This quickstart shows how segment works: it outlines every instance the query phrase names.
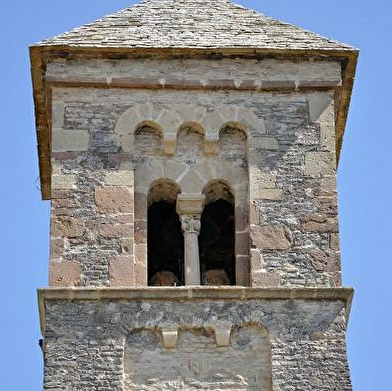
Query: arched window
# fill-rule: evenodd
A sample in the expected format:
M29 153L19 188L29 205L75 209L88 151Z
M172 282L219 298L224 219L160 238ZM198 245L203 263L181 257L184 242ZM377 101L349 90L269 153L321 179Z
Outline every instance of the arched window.
M180 220L176 210L176 202L177 196L180 192L178 185L174 182L166 179L162 179L153 183L148 194L147 232L148 266L148 277L149 285L183 285L184 276L183 265L184 263L184 243Z
M217 180L211 182L204 188L203 192L206 197L205 205L201 219L201 229L199 237L199 243L200 261L202 280L203 284L210 285L236 285L235 266L235 221L234 198L232 191L226 183L222 181Z

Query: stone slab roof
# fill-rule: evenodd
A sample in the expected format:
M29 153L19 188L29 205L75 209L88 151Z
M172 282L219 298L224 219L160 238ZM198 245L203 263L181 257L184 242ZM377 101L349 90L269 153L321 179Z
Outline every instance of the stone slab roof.
M233 3L228 0L145 0L133 6L68 32L38 43L34 46L54 46L110 48L250 48L288 50L332 50L337 51L354 50L351 46L343 44L297 27L271 18Z

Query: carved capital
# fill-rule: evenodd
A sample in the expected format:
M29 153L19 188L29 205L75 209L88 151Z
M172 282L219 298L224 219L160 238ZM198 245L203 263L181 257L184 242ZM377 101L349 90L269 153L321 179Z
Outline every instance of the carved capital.
M191 214L185 214L180 216L181 220L181 224L182 230L185 233L194 233L198 234L200 233L201 225L200 216L199 214L195 215Z

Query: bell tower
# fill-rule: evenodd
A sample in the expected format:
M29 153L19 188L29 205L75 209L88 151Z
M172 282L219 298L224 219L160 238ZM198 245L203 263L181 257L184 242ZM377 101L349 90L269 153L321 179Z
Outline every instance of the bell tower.
M298 390L352 390L346 356L345 333L353 290L341 286L336 173L358 55L354 48L251 11L226 0L146 0L127 9L30 47L35 106L42 198L51 201L49 287L38 290L45 365L44 390L255 390L269 391Z

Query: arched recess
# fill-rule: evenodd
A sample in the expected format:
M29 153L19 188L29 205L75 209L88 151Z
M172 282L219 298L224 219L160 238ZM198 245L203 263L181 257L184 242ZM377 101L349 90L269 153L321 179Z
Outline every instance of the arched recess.
M230 187L226 182L219 180L213 180L207 184L203 190L203 194L206 196L205 205L201 218L201 229L199 237L199 246L201 275L204 276L202 283L212 285L236 285L235 248L235 204L234 195ZM218 271L216 276L210 276L209 270L222 270L222 268L228 277ZM213 282L209 279L212 278Z
M220 154L219 156L221 160L229 161L247 170L248 166L248 154L247 135L245 126L237 122L228 122L222 126L219 135L219 147Z
M175 182L167 179L159 179L150 186L147 199L148 210L147 215L147 266L148 280L150 284L159 285L182 285L184 278L184 243L180 220L176 210L176 203L177 197L181 190ZM174 274L173 281L167 278L167 272Z
M182 124L179 128L177 133L177 137L176 156L184 161L191 162L195 161L203 156L204 152L204 130L198 123L192 122L187 122Z
M163 134L161 129L156 123L149 121L143 121L137 125L134 135L134 155L136 159L141 159L144 157L154 157L162 155L163 151Z

